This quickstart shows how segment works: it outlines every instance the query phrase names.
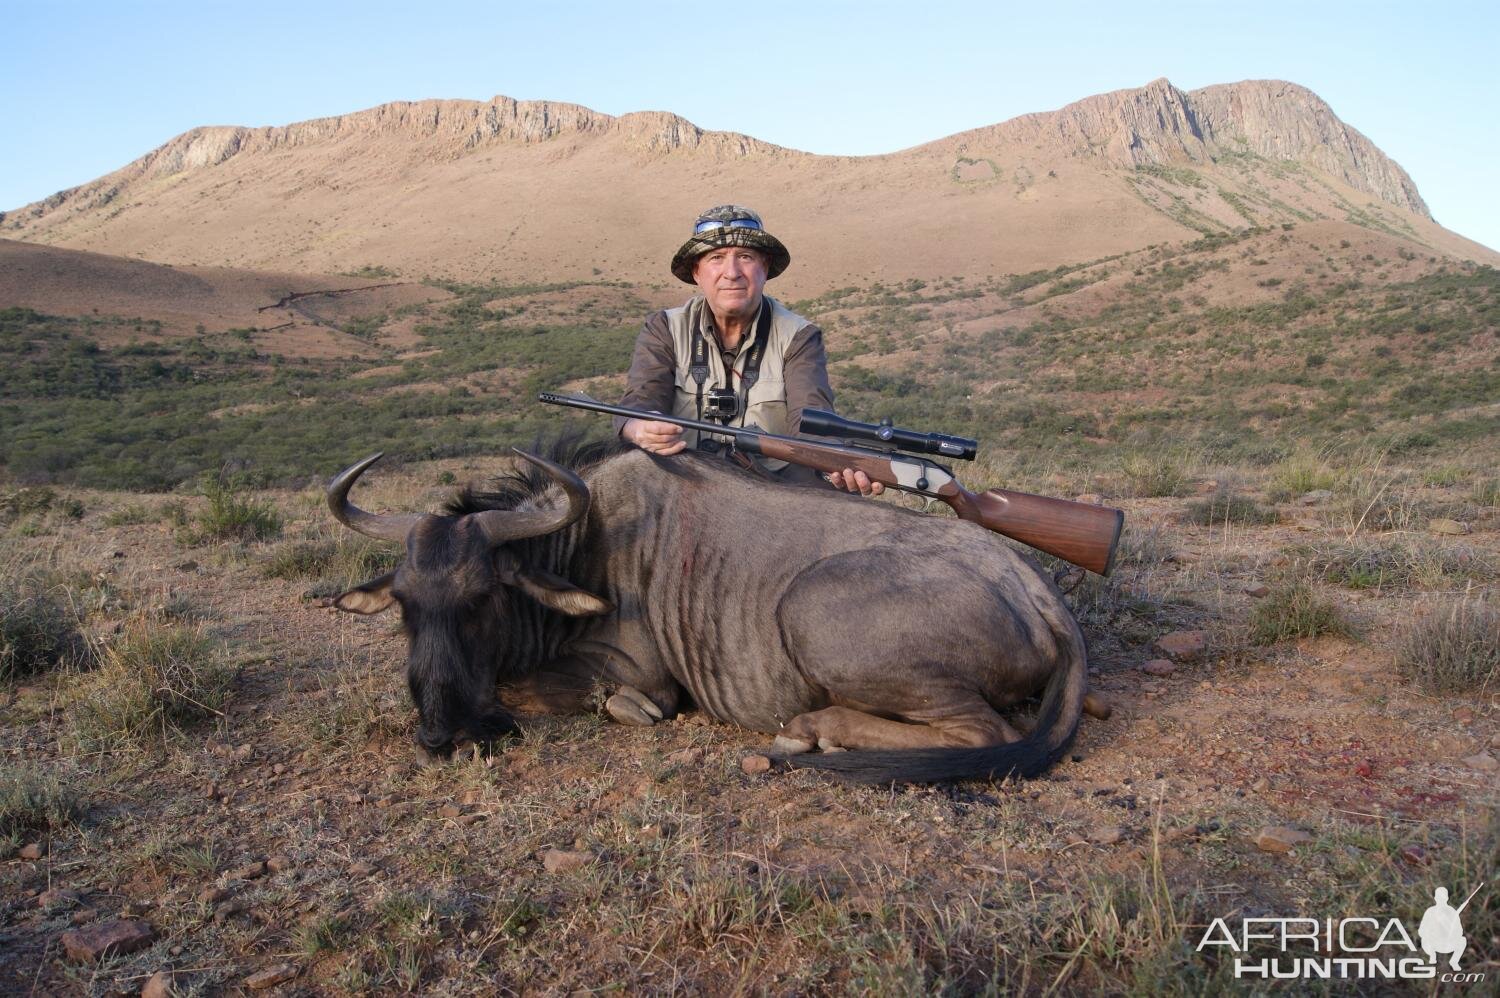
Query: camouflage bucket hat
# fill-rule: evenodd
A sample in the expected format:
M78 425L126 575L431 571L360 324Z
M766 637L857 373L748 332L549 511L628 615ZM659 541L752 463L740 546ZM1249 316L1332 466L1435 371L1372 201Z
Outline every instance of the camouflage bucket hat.
M671 262L671 272L681 281L694 285L693 270L697 258L710 250L728 246L743 246L758 250L767 256L767 280L780 275L790 263L790 254L781 242L763 229L760 215L736 204L714 207L701 214L695 222L693 234L676 253Z

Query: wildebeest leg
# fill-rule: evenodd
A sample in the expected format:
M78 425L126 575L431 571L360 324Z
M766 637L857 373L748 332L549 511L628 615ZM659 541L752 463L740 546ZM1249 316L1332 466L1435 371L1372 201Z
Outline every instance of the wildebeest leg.
M955 706L939 717L923 719L921 723L908 723L879 717L846 707L836 706L800 715L788 722L773 743L772 750L786 755L809 751L815 746L823 749L840 748L865 750L880 749L908 749L994 746L1020 740L1020 735L983 699Z
M632 674L637 670L617 667L613 659L586 654L564 655L548 663L535 673L503 686L500 691L502 702L520 712L563 714L586 713L596 709L601 691L615 690L604 703L605 711L619 723L635 726L650 726L676 710L681 690L673 683L647 694L629 683L645 679Z

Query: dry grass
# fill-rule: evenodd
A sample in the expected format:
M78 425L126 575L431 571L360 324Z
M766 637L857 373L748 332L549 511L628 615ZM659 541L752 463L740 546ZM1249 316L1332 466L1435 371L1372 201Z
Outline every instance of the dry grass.
M1268 645L1290 640L1328 635L1352 636L1353 628L1337 604L1324 597L1309 583L1299 580L1274 587L1268 595L1256 604L1250 618L1248 638L1253 645Z
M44 570L20 568L9 564L0 574L0 681L39 674L58 668L79 665L88 660L89 650L80 629L81 619L78 605L73 593L63 580Z
M82 804L74 783L64 781L53 768L31 764L0 762L0 857L8 856L25 841L34 836L50 834L73 824L82 813Z
M1422 603L1398 634L1397 665L1403 676L1431 690L1479 695L1487 692L1500 676L1500 606L1493 600L1476 595Z

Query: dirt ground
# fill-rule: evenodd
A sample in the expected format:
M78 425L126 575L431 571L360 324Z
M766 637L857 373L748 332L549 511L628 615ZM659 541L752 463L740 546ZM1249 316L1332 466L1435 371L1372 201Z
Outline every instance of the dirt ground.
M74 572L91 636L103 646L135 617L199 627L236 671L220 715L176 733L89 751L75 735L83 672L67 670L0 684L0 748L6 765L54 773L79 803L75 818L23 837L0 865L0 993L135 994L162 970L180 993L236 993L266 985L278 993L912 993L916 992L1121 993L1238 990L1219 961L1195 949L1209 918L1251 915L1418 917L1442 877L1485 873L1483 852L1499 796L1500 721L1494 688L1466 695L1428 694L1397 676L1393 651L1403 622L1443 590L1326 588L1351 624L1350 636L1251 644L1246 621L1297 545L1342 543L1346 534L1320 506L1283 502L1275 526L1192 526L1182 516L1192 497L1115 500L1128 511L1127 556L1109 584L1092 579L1073 593L1091 645L1092 686L1115 706L1109 721L1084 718L1070 756L1035 782L875 789L845 786L810 772L746 774L740 760L767 748L768 738L690 713L649 729L625 728L594 717L534 719L522 737L494 755L426 766L411 749L415 715L403 686L404 647L392 617L354 618L326 606L326 584L266 578L266 565L289 544L337 539L317 492L272 494L287 523L279 541L190 545L158 512L167 498L80 491L81 519L54 516L13 524L2 541L7 561ZM449 489L434 482L483 473L452 461L382 473L363 501L373 508L431 508ZM64 934L120 918L151 926L148 947L96 963L67 957ZM1397 535L1497 564L1500 510L1476 508L1465 537ZM1466 969L1500 973L1493 921L1473 916ZM1153 642L1173 631L1203 631L1205 649L1166 660ZM1255 840L1269 826L1308 833L1291 852L1264 851ZM1429 500L1462 487L1421 486Z

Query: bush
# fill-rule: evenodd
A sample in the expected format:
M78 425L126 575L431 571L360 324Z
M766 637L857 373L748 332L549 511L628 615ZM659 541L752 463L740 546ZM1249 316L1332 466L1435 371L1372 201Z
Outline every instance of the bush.
M1155 451L1139 451L1125 455L1121 465L1121 469L1127 481L1128 491L1131 496L1137 498L1181 496L1186 492L1191 481L1191 474L1182 457L1169 451L1159 450Z
M77 798L54 773L28 765L5 762L0 764L0 855L7 855L27 838L67 826L76 820L81 811Z
M1256 605L1251 617L1249 639L1252 644L1267 645L1282 641L1326 635L1351 636L1352 629L1335 603L1320 598L1313 588L1304 581L1296 581L1275 588Z
M400 546L346 534L337 540L297 541L280 546L264 564L262 571L265 577L288 580L311 579L317 583L310 592L315 596L334 595L392 569L399 564L405 553Z
M195 544L217 541L258 541L278 536L282 528L282 518L270 502L256 499L244 492L244 484L227 475L221 474L216 476L205 476L200 482L200 492L208 501L208 507L197 516L195 525L187 532L186 540Z
M1396 659L1398 669L1403 677L1434 690L1476 694L1484 692L1500 675L1500 608L1493 601L1477 597L1466 597L1446 604L1429 603L1421 606L1399 634Z
M17 575L0 574L0 681L39 673L82 661L87 655L87 646L78 629L79 618L70 601L45 576L30 573Z
M1279 514L1273 509L1267 509L1249 497L1239 495L1230 490L1221 489L1207 499L1188 502L1184 517L1185 522L1206 526L1234 524L1247 525L1260 525L1273 524L1279 521Z
M225 661L223 649L205 635L199 627L136 618L104 651L100 668L84 677L78 701L70 712L73 735L80 746L90 749L111 749L123 743L142 744L167 739L198 722L221 714L235 670Z
M0 525L7 525L30 515L39 515L51 511L58 512L70 519L80 519L85 511L81 501L67 496L60 496L54 489L43 487L23 487L18 489L0 492Z

